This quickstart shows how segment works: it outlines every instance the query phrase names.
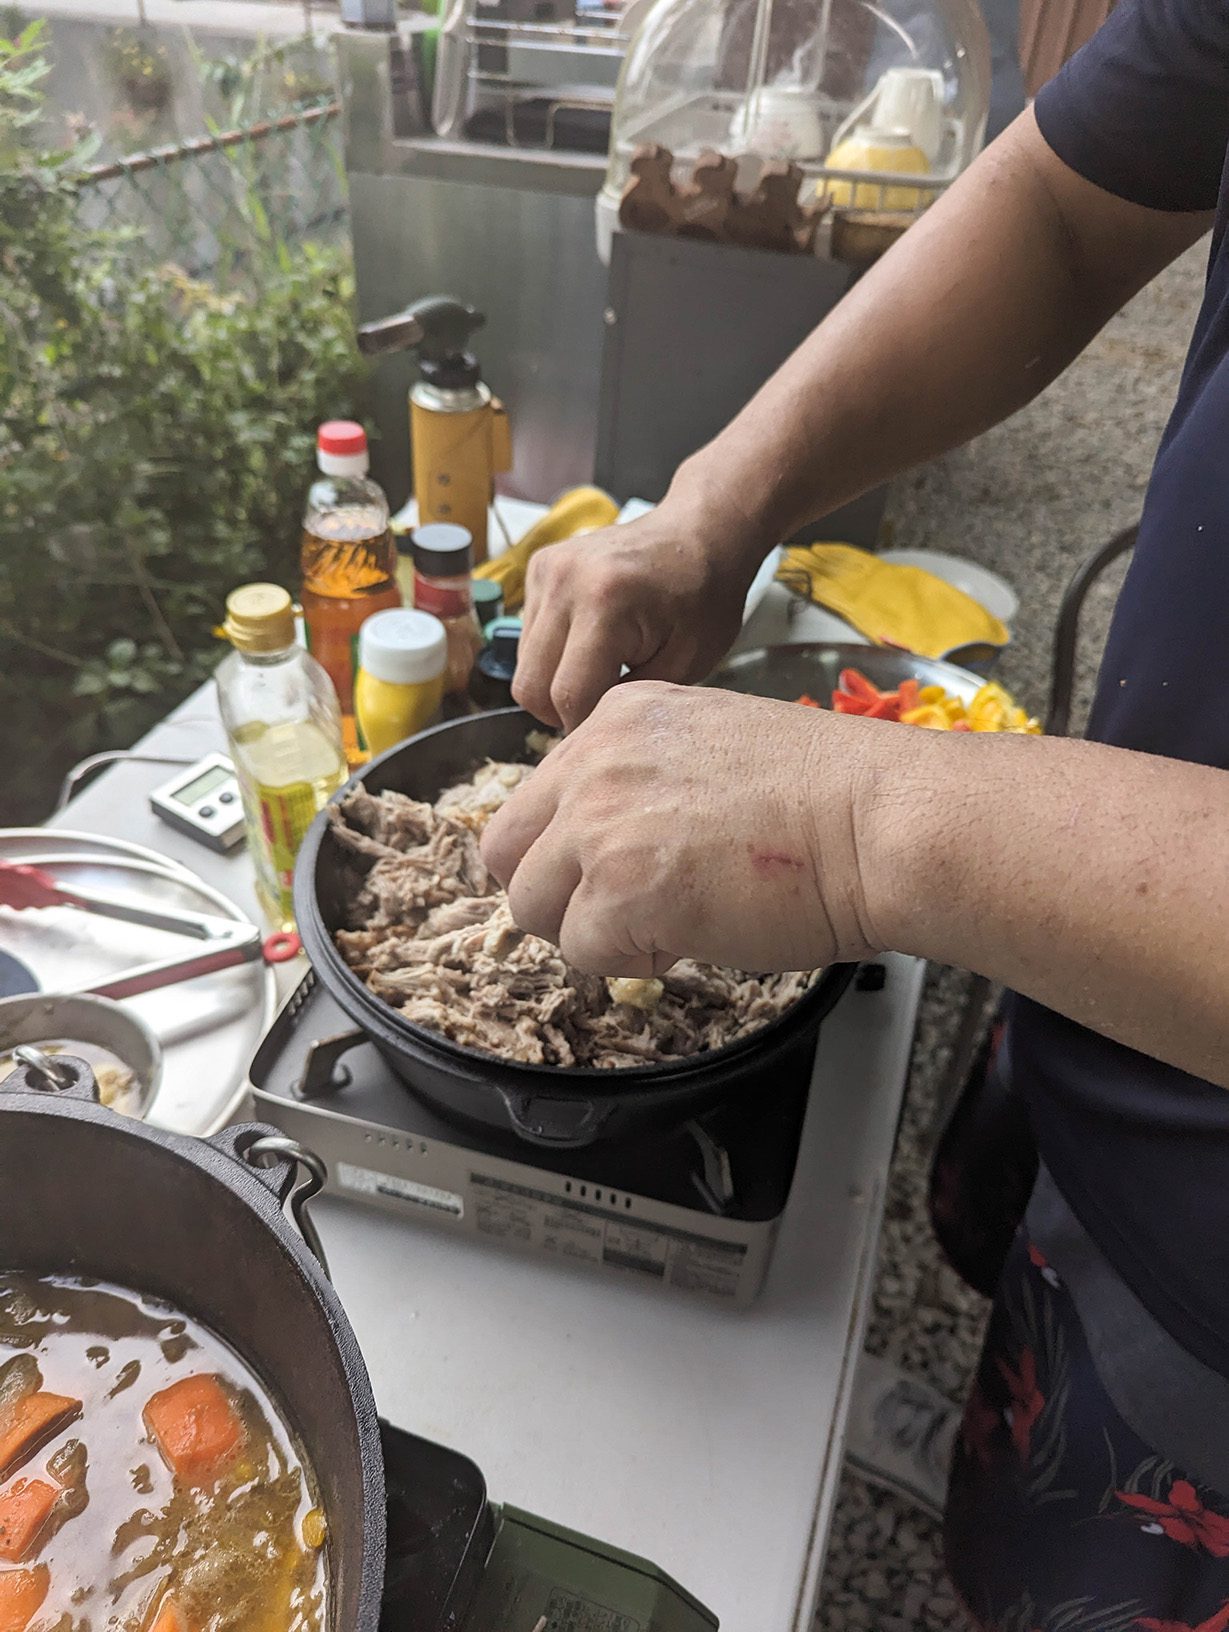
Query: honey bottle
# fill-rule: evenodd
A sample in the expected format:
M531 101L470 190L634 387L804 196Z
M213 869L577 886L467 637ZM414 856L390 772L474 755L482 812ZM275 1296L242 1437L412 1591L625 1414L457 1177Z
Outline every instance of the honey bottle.
M381 487L368 477L369 458L366 434L360 424L334 420L319 427L316 457L321 474L308 492L301 552L302 604L308 648L332 680L340 704L346 760L353 768L364 760L355 720L354 691L359 629L372 613L403 604L396 578L396 550L389 524L389 506Z

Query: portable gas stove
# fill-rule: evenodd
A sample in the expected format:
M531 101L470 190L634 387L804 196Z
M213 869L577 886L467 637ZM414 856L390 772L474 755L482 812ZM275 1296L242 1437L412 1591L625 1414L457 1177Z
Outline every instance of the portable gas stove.
M527 1249L741 1305L751 1303L763 1284L791 1184L810 1083L809 1071L792 1080L774 1077L771 1093L740 1095L680 1127L633 1143L555 1150L450 1123L414 1095L309 973L283 1009L252 1063L250 1078L259 1115L324 1159L331 1192L494 1244Z
M380 1632L716 1632L718 1619L674 1581L644 1560L513 1508L489 1504L483 1474L467 1457L382 1423L388 1510L388 1549Z

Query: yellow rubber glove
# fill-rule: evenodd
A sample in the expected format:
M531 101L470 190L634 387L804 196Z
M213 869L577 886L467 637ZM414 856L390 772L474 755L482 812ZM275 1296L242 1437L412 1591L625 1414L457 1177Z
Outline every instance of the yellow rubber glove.
M836 542L787 548L776 578L790 589L841 616L873 643L898 646L923 656L937 658L957 648L971 644L1006 645L1010 637L1003 623L967 594L923 569L884 561L862 549Z
M515 612L523 603L527 567L530 557L542 548L589 531L595 531L613 524L620 513L619 505L602 490L591 487L581 487L564 492L544 516L529 529L516 544L474 569L473 577L497 581L502 587L505 612Z

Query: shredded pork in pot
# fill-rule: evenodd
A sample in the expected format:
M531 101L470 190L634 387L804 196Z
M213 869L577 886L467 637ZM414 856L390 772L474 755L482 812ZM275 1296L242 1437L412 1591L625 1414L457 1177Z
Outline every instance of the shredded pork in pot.
M813 981L814 974L752 975L681 961L661 980L606 980L571 969L552 945L515 928L505 897L482 862L477 839L487 819L533 769L528 765L489 762L469 780L446 790L432 806L393 792L375 795L359 789L331 810L335 838L348 852L353 887L347 926L335 939L344 959L369 988L408 1020L464 1046L528 1064L615 1068L671 1061L725 1046L770 1022L796 1001Z

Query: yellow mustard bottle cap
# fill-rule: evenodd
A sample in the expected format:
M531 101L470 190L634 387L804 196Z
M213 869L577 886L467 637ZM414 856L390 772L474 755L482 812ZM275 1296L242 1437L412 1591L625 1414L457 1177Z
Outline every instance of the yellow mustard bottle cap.
M268 653L282 650L294 644L295 634L293 604L289 593L281 587L265 583L243 585L227 597L224 633L238 651L253 653Z

